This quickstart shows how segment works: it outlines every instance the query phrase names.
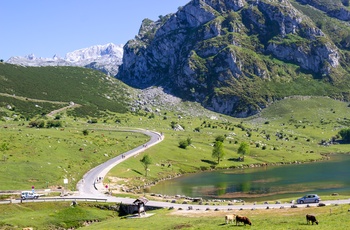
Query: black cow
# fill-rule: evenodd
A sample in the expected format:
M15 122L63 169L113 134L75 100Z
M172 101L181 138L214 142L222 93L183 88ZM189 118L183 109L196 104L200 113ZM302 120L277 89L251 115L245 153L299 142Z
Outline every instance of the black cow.
M310 221L312 224L312 226L315 222L318 226L318 221L317 221L315 216L313 215L307 214L306 217L307 223L308 225Z

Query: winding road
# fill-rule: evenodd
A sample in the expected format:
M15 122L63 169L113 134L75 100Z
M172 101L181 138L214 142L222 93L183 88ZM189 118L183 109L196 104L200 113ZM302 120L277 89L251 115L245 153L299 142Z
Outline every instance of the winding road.
M112 197L104 194L105 190L102 180L97 180L100 178L104 178L109 171L118 164L129 158L134 156L138 154L148 148L162 141L164 137L160 133L152 131L140 129L138 130L122 130L125 131L139 132L149 136L150 140L145 144L143 145L128 151L116 157L111 159L104 163L92 169L82 177L84 178L77 183L77 189L79 192L79 197L99 198L103 197L108 199Z

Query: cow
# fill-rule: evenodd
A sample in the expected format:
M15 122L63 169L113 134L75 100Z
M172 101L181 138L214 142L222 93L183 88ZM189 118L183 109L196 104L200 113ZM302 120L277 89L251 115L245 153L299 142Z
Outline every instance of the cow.
M312 222L312 226L315 222L318 226L318 221L317 221L315 216L313 215L307 214L306 217L307 224L309 224L309 222Z
M236 217L236 215L234 214L230 214L232 215L227 215L225 216L225 220L226 224L231 223L229 222L233 223L235 221Z
M236 224L237 226L239 222L245 223L244 224L244 225L249 224L247 225L252 225L251 221L246 217L245 216L241 216L237 215L236 218Z

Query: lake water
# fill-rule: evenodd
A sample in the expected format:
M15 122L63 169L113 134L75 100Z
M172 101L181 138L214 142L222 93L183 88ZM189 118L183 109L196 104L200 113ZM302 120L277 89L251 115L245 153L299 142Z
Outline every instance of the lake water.
M312 163L254 168L243 169L223 170L211 172L204 172L182 176L171 180L161 182L150 188L150 192L158 194L169 195L183 195L191 197L201 197L205 199L242 199L248 201L255 201L272 200L303 195L307 193L316 193L319 195L338 193L341 195L350 195L350 155L331 155L331 159L326 161Z

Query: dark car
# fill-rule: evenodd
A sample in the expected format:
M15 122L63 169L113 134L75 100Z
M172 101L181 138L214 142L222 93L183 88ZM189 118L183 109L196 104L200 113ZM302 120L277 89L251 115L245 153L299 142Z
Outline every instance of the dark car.
M319 203L320 199L321 200L319 196L316 194L308 194L304 196L303 197L298 199L297 202L298 204L309 203Z

